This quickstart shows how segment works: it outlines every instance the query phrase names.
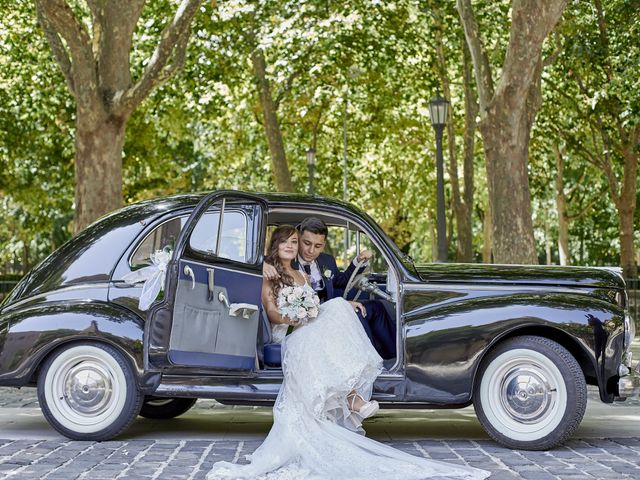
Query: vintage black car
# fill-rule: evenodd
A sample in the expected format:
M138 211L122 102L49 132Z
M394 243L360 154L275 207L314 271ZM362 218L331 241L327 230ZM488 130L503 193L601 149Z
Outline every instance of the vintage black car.
M103 217L53 253L22 280L0 306L0 386L36 386L42 412L54 428L71 439L106 440L123 433L138 415L167 419L188 411L197 398L213 398L225 404L271 405L278 393L282 377L279 345L270 344L270 328L260 305L264 245L272 228L283 223L296 224L309 215L320 217L331 227L327 247L339 258L352 258L361 247L375 251L375 262L365 276L353 278L351 294L377 295L397 323L397 358L387 361L375 385L374 397L384 406L396 408L459 408L473 404L481 423L492 438L511 448L548 449L564 441L577 429L585 411L588 384L597 385L603 403L639 393L638 371L631 366L630 346L635 331L627 310L625 284L618 272L607 269L463 264L416 264L396 246L368 215L343 202L308 196L220 191L207 194L182 195L138 203ZM163 291L147 312L138 308L142 285L124 282L124 276L149 264L152 253L163 248L172 250Z

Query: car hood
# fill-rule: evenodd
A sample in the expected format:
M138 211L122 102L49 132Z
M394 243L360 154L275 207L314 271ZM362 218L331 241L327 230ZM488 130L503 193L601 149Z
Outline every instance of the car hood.
M541 285L557 286L626 288L619 268L609 267L572 267L521 265L456 264L420 264L415 267L421 280L427 282L456 283L494 284Z

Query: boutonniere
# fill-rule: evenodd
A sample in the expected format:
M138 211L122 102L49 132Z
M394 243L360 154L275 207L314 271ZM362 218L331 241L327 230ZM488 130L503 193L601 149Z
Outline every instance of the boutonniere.
M332 270L327 268L328 269L324 270L323 275L325 278L330 279L333 277L333 272Z

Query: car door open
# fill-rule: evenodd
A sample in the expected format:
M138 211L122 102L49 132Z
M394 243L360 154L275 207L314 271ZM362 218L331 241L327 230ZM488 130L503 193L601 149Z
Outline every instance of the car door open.
M168 291L164 308L154 311L151 318L150 338L151 363L157 366L195 368L213 373L249 373L254 369L256 362L256 340L259 323L262 277L259 263L262 241L260 237L263 207L259 201L248 197L231 195L206 197L196 209L181 234L169 274L174 277L167 283L173 291ZM154 341L161 329L169 329L162 346Z

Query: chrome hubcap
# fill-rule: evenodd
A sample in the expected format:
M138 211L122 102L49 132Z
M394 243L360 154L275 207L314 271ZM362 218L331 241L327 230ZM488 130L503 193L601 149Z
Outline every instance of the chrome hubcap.
M531 366L517 366L507 372L501 383L500 394L500 400L505 411L510 417L518 422L528 424L537 422L542 418L546 416L555 404L555 390L543 372Z
M63 380L64 397L69 407L80 414L87 415L93 415L100 414L108 408L111 402L113 394L113 387L111 378L107 370L101 364L91 361L83 361L68 370Z

